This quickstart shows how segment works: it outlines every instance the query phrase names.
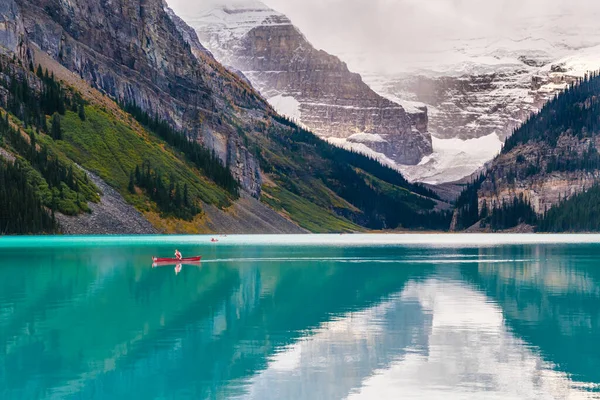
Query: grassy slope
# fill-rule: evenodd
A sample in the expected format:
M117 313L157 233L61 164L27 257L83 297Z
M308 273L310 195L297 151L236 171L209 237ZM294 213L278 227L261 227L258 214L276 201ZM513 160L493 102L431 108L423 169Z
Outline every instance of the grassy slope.
M295 222L300 226L314 233L352 232L363 231L365 229L345 219L337 216L325 209L316 205L312 202L294 194L280 187L264 186L263 202Z
M46 148L49 154L53 159L57 159L62 166L72 169L74 177L78 184L78 191L73 190L63 183L60 188L51 188L46 180L39 171L33 168L31 164L27 158L27 154L20 154L12 145L8 137L0 141L0 146L7 150L17 158L26 172L28 181L35 189L37 194L45 206L50 207L53 201L56 201L57 210L66 215L77 215L84 212L89 212L89 207L87 202L96 202L100 201L99 190L93 183L85 178L84 172L77 168L73 161L59 151L57 149L53 141L46 141L46 136L41 134L37 134L31 129L24 129L21 121L10 115L9 119L12 127L18 129L21 135L27 143L30 143L30 136L34 135L38 143L36 147L38 152L41 150L40 143L47 144ZM0 118L5 118L6 114L6 110L0 108Z
M86 120L82 121L75 113L68 112L62 120L64 140L57 143L57 147L69 157L87 169L95 173L121 193L131 203L144 210L145 199L137 195L132 195L127 189L130 173L134 171L136 166L146 161L150 162L153 168L159 170L167 177L173 175L178 181L189 185L191 195L195 195L205 203L216 205L223 208L231 205L230 197L224 190L202 176L199 171L186 162L184 156L175 152L155 136L145 131L136 130L94 105L86 107Z
M362 170L356 169L356 172L363 177L366 183L377 191L385 194L399 202L403 202L416 212L433 209L436 204L432 199L421 196L410 191L408 189L393 185L375 177L372 175Z
M306 152L299 151L295 153L288 150L260 135L253 138L261 150L262 155L275 169L269 176L271 184L263 186L264 195L262 201L302 227L316 233L349 232L364 231L365 229L334 213L330 209L346 210L350 212L361 212L348 202L327 188L322 181L313 177L313 171L326 168L326 161L314 155L314 151L310 149ZM285 188L290 186L294 187L295 191L302 195L294 194Z
M224 205L229 204L229 196L225 191L203 178L197 170L184 161L181 155L176 155L159 139L147 131L128 114L121 110L115 102L91 87L85 82L48 57L44 52L36 51L36 61L51 72L66 85L81 94L84 99L90 103L86 108L87 120L82 124L75 113L67 113L63 121L64 135L67 140L59 145L60 149L71 158L98 175L108 183L119 190L129 202L144 210L148 209L146 199L130 195L127 189L130 167L136 168L130 157L141 161L140 153L160 159L166 173L173 170L178 174L183 174L193 181L201 197L208 203ZM268 194L273 190L265 188L264 202L286 217L304 227L310 226L317 232L359 231L364 229L328 210L310 203L316 199L321 206L333 206L355 210L351 205L331 192L319 182L319 190L307 189L306 193L315 193L308 201L283 190L282 198L276 200ZM154 226L167 232L179 232L194 233L206 231L205 221L199 216L192 222L162 219L155 210L145 211L146 216ZM306 218L317 215L312 223L307 223ZM99 151L99 147L111 150L111 154ZM120 161L112 160L114 154ZM292 168L297 168L296 163L291 163ZM322 198L330 199L323 203ZM286 205L285 211L280 205ZM142 148L146 152L139 153Z
M270 185L263 186L265 195L262 200L304 228L314 232L342 232L367 230L341 215L352 215L360 217L363 212L329 188L327 182L332 180L331 173L336 160L323 156L318 148L312 144L295 141L290 145L273 140L260 133L250 138L256 147L256 153L260 153L264 165L268 165ZM373 191L383 193L388 197L406 205L417 213L435 210L436 202L402 187L388 183L362 170L354 168L357 173Z

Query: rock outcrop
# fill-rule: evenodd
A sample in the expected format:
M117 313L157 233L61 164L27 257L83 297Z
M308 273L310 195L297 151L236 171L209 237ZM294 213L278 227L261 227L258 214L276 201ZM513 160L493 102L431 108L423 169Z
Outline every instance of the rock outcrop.
M529 201L534 211L541 215L564 200L593 186L600 178L600 170L582 170L546 172L548 164L554 159L559 158L564 161L570 158L575 162L584 158L591 144L594 148L600 148L600 137L579 139L565 132L554 146L539 142L522 145L510 152L499 156L492 164L486 180L481 185L478 202L481 210L484 203L489 207L494 204L500 205L504 202L509 203L516 197L522 196ZM531 172L525 174L526 169Z
M155 114L183 130L192 138L212 148L229 167L245 189L254 196L260 196L261 179L258 163L245 146L244 141L238 132L239 127L244 128L252 117L265 114L270 108L247 84L218 64L207 51L198 59L168 14L161 0L120 0L108 2L81 0L62 2L51 0L18 0L29 39L62 64L98 89L123 102L134 103L150 114Z
M484 225L502 229L511 228L519 224L532 224L541 219L540 226L550 223L558 230L570 229L570 223L585 224L578 210L590 210L596 200L589 195L588 203L578 206L577 211L561 209L567 200L596 186L600 180L600 154L598 150L600 143L598 116L600 105L598 99L600 79L596 74L592 74L545 105L540 112L534 115L508 139L501 153L490 163L486 172L475 180L463 193L458 201L452 225L452 229L466 229L482 220ZM557 217L552 215L552 209L558 206L558 213L565 213ZM584 218L594 218L593 213ZM566 222L565 218L571 218L571 222Z
M234 6L226 2L222 5L206 7L197 3L198 10L188 14L185 10L177 10L185 21L197 30L200 39L219 61L242 72L279 112L303 124L323 138L342 138L353 144L362 144L400 164L414 165L420 162L423 157L432 153L432 144L427 125L427 109L422 109L411 115L400 105L377 94L364 82L359 74L350 72L346 64L338 58L320 50L315 49L285 15L279 14L258 1L249 0L240 5Z
M464 140L482 137L496 133L503 141L533 113L537 112L551 98L577 80L579 76L555 69L550 66L543 68L525 65L518 67L487 73L451 76L430 76L417 73L407 76L373 80L373 86L382 94L423 103L432 111L429 116L429 129L438 137L446 139L457 138Z
M127 203L119 193L108 185L98 177L88 172L89 179L102 191L102 196L99 203L89 203L90 213L73 217L57 214L57 219L60 225L62 233L72 235L92 235L131 234L157 234L158 232L144 217L144 216L131 205Z
M14 55L19 59L26 62L28 64L31 59L27 44L27 39L22 18L18 8L14 0L3 0L0 4L0 54Z

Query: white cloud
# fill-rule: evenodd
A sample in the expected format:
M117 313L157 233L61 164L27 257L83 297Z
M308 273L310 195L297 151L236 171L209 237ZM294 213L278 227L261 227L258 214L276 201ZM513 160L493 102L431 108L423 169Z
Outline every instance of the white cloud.
M588 47L600 43L600 26L597 22L600 15L600 2L593 0L500 0L492 1L470 0L264 0L269 6L288 15L315 46L339 55L351 54L364 56L373 69L393 70L398 66L406 67L429 53L451 52L459 39L485 38L488 44L507 38L514 40L538 40L550 42L546 46Z

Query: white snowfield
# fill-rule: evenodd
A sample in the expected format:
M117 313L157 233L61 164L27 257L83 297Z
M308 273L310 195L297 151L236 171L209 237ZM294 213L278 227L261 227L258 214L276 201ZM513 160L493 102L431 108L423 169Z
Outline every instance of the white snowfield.
M301 120L301 115L300 102L296 98L289 96L278 95L268 99L269 104L280 114L288 117L297 122Z
M332 144L367 155L399 171L411 182L421 182L436 185L444 183L455 182L478 171L490 160L500 153L503 144L496 133L476 139L465 140L455 139L441 139L433 136L433 154L424 158L418 165L412 166L397 164L383 154L375 152L362 143L351 142L346 139L332 138L327 139Z
M194 29L204 31L209 37L209 43L202 43L213 51L221 48L220 56L225 58L227 54L225 50L229 42L241 38L254 28L258 26L267 26L287 25L292 24L286 16L273 10L260 1L252 0L168 0L169 6Z

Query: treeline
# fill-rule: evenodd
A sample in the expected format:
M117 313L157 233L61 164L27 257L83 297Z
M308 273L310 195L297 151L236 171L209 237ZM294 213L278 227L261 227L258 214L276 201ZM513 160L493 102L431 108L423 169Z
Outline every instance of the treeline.
M528 200L521 195L510 201L504 201L500 204L483 204L480 211L475 214L473 196L469 195L469 202L470 206L457 209L459 213L459 221L464 222L456 228L463 230L479 221L488 226L494 231L506 230L524 224L535 226L538 232L600 232L600 183L586 191L564 199L541 215L536 213ZM469 218L465 219L466 211L461 214L460 210L469 210ZM469 193L473 193L472 189Z
M455 212L457 216L456 223L454 229L459 231L467 229L481 220L478 201L478 192L483 182L486 178L484 174L480 174L476 179L467 185L460 195L455 204Z
M97 189L84 172L79 170L71 163L61 158L50 150L44 143L38 141L35 131L47 134L57 141L62 138L59 113L65 114L67 107L76 107L81 118L85 118L83 103L80 97L64 91L54 77L38 67L37 77L13 65L0 63L4 79L0 79L0 85L8 91L4 101L1 105L21 121L25 130L12 123L8 112L0 113L0 145L7 146L20 157L18 170L28 181L27 190L33 194L44 208L53 214L56 210L67 215L75 215L89 210L88 201L99 201ZM26 226L28 222L21 221L18 225L25 225L28 233L35 233L35 229L42 225ZM28 196L24 191L11 192L14 195L21 194ZM47 115L52 115L50 125L47 120ZM45 232L47 226L42 224ZM11 200L17 202L17 198Z
M202 171L211 180L237 198L239 195L239 182L235 179L228 166L223 165L220 159L215 152L210 150L196 141L190 140L185 134L174 129L166 122L159 119L157 115L153 117L148 114L135 104L121 102L120 105L124 110L130 114L139 122L157 135L170 145L184 154L186 158Z
M459 231L467 229L479 222L481 222L482 227L488 226L494 231L504 230L516 227L521 224L536 225L538 222L538 217L536 213L533 209L529 200L525 198L523 194L513 197L512 201L508 201L504 198L500 204L494 202L491 204L484 202L479 206L478 192L482 184L486 177L482 174L475 180L469 184L461 194L455 205L456 221L455 230Z
M266 132L270 140L279 146L267 154L261 149L257 150L259 160L264 171L275 174L279 183L291 192L302 197L309 198L314 195L311 191L310 180L317 179L321 181L338 196L360 210L360 212L351 212L345 209L331 208L335 213L344 217L359 225L372 229L417 229L448 230L452 213L435 211L437 195L421 185L409 183L400 173L364 155L336 147L306 130L299 127L293 122L283 117L273 116L275 120L285 126L272 125ZM281 149L285 149L285 154L281 154ZM378 184L372 180L383 182Z
M412 203L407 203L405 200L377 188L367 182L350 165L343 165L335 169L329 181L331 189L351 204L363 211L366 217L362 222L363 226L372 229L395 229L399 228L414 229L448 230L451 212L436 212L430 211L435 205L431 200L414 196Z
M480 215L483 225L489 225L493 231L497 231L504 230L516 227L521 224L534 225L538 224L538 217L536 213L533 209L529 200L524 198L523 193L518 196L515 196L512 201L503 200L501 204L492 204L490 208L484 201Z
M73 164L65 165L57 156L52 154L44 144L39 144L34 133L30 131L28 136L24 136L17 128L13 128L9 122L8 114L5 114L4 118L0 118L0 141L8 141L13 149L36 171L40 174L48 188L44 190L40 187L38 193L45 206L68 215L76 215L83 211L89 211L87 201L97 201L97 189L88 179L84 172L75 170ZM41 182L37 186L42 186Z
M600 169L600 154L592 141L590 141L589 147L580 155L576 153L556 155L552 156L547 163L546 170L547 173L558 172L570 172L582 170L587 171L597 170Z
M39 65L36 72L37 82L32 76L28 76L25 71L19 72L15 69L5 66L5 74L9 77L8 82L0 80L0 85L6 88L9 93L6 103L1 105L23 122L25 128L33 127L37 130L51 135L56 139L61 139L60 132L55 125L48 126L47 116L54 116L52 121L56 123L58 115L64 115L68 108L77 113L81 119L85 121L85 105L80 96L64 90L62 86L48 70L43 71ZM2 68L0 63L0 73Z
M538 113L531 116L507 139L502 152L507 153L519 145L533 141L543 141L548 143L554 148L559 137L566 133L582 138L589 137L598 132L600 125L600 78L599 72L588 74L577 83L573 84L562 93L558 94L543 107Z
M322 156L340 163L345 163L353 166L371 174L376 177L391 184L405 188L413 192L430 198L439 200L439 196L433 191L420 184L414 184L407 181L401 173L366 155L353 151L346 150L333 145L323 140L310 131L302 128L290 119L277 115L273 115L273 119L280 123L292 129L292 136L278 134L275 138L279 140L283 145L291 146L292 150L295 146L294 142L308 144L315 147Z
M140 166L136 166L135 171L131 173L129 185L128 189L131 193L135 193L135 186L144 189L151 200L155 202L164 216L190 221L202 211L197 204L197 199L190 198L189 189L187 183L182 186L172 175L168 180L158 171L152 169L149 163L145 163Z
M14 164L5 162L0 159L0 235L9 234L24 234L53 233L57 232L58 228L53 211L49 213L40 200L35 188L28 182L26 169L22 168L21 164L17 162Z
M600 232L600 186L596 184L588 190L561 201L560 203L548 210L540 221L538 227L538 231L545 232Z

